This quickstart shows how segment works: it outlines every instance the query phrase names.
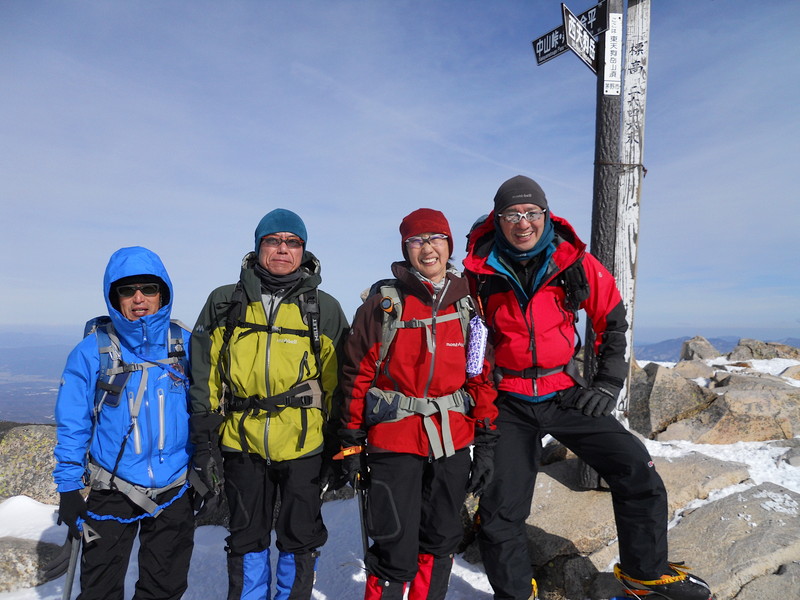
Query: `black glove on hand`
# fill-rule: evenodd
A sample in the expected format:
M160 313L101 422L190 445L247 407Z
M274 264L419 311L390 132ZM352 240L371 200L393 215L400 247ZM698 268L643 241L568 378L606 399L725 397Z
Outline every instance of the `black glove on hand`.
M470 477L467 491L476 496L480 496L486 489L493 478L494 468L494 448L499 437L499 431L477 426L472 457L472 463Z
M202 483L208 488L207 492L196 499L205 501L201 505L208 504L220 494L224 480L222 468L222 457L219 445L219 438L218 429L223 419L221 415L214 413L197 413L190 416L190 441L196 446L193 458L193 468ZM211 506L204 506L207 512L211 510Z
M594 417L607 416L615 409L620 389L616 388L612 391L606 387L598 385L585 389L581 389L575 400L575 409L582 410L585 415Z
M367 474L366 453L362 446L359 451L355 453L345 455L341 461L343 474L355 490L356 487L356 478L360 472L362 481ZM345 453L347 449L343 449Z
M58 512L59 514L57 522L59 525L63 523L67 525L69 529L69 535L78 540L81 536L81 532L78 527L77 521L79 517L84 520L88 519L87 505L82 495L78 489L72 491L60 493L59 507Z
M480 496L486 489L493 477L494 469L494 446L476 446L473 449L473 454L471 472L467 491L475 496Z
M338 490L345 486L348 482L348 477L344 474L343 469L342 461L333 458L338 451L338 441L330 442L326 439L323 451L319 481L321 492L332 491Z
M224 481L222 466L222 461L221 452L218 445L207 442L202 446L196 446L193 461L193 469L208 489L206 496L211 495L217 495L221 492Z

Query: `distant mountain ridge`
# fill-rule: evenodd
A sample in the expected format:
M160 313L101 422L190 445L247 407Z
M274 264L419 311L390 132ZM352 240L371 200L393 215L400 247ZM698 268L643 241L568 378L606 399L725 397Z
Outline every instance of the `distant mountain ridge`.
M634 359L639 360L666 362L678 362L683 343L691 338L687 336L649 344L634 344ZM722 355L731 352L738 344L740 337L726 336L715 338L706 338ZM763 340L770 342L774 342L800 348L800 338L786 338L779 340Z

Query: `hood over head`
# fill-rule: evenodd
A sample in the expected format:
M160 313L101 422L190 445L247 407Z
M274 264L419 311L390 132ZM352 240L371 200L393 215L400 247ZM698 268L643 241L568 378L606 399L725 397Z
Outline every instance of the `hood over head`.
M143 246L123 247L112 254L106 268L103 283L104 298L115 330L133 347L139 346L143 341L135 338L144 331L150 332L159 343L168 328L174 294L172 283L162 262L158 255ZM160 282L162 307L154 315L147 315L131 322L118 311L119 302L112 290L117 282L126 283L143 282Z

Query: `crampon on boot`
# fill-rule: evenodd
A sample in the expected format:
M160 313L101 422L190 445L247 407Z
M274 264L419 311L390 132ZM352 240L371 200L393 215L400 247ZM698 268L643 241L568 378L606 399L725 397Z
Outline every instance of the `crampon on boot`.
M639 580L625 574L621 569L620 565L616 564L614 568L614 574L632 598L661 597L671 600L713 600L713 596L708 585L704 580L689 573L689 568L680 563L668 563L671 572L663 575L657 580Z

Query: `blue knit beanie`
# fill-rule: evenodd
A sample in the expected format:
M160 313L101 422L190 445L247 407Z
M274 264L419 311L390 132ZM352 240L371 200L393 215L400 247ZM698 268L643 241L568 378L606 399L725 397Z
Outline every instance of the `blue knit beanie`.
M293 212L286 209L274 209L265 215L259 223L255 231L255 252L258 253L260 247L261 239L267 235L280 232L288 232L294 234L305 242L307 242L307 233L305 225L301 218Z

